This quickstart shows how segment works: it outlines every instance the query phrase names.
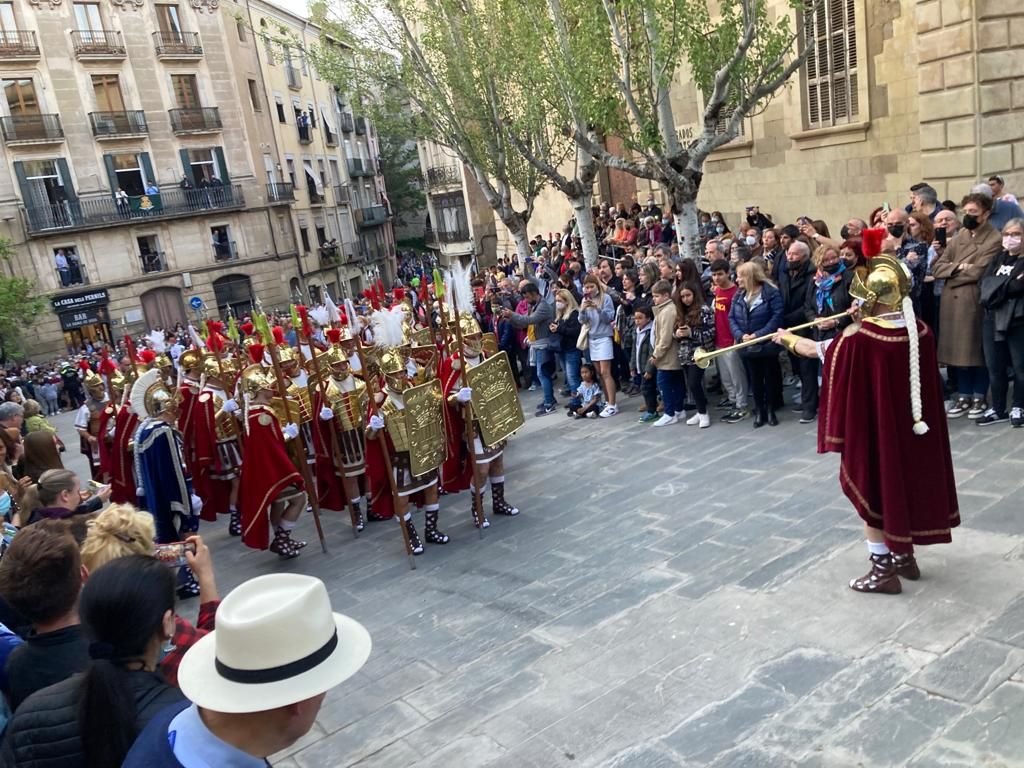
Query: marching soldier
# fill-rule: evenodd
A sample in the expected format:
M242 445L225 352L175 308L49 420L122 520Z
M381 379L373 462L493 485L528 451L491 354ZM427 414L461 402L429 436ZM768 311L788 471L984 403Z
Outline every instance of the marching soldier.
M87 394L86 402L79 408L75 421L75 426L80 436L80 451L88 459L92 480L102 480L102 474L100 464L100 419L107 399L103 379L92 370L87 360L81 359L78 366L83 372L81 377Z
M241 536L241 525L238 506L239 480L241 457L236 416L239 407L232 390L230 360L217 360L212 353L203 356L202 370L205 376L205 382L193 406L194 422L192 431L197 466L208 467L206 480L203 484L210 497L203 500L207 520L215 520L217 513L230 512L229 535Z

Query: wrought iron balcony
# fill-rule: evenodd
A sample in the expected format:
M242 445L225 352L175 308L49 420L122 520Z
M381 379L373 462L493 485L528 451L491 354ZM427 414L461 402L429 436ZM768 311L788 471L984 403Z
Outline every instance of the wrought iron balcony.
M350 205L351 201L351 191L349 185L345 184L334 185L335 205Z
M311 130L312 132L311 126L308 125L304 126L298 126L297 130L300 144L307 145L312 143L312 137Z
M328 147L337 147L339 143L339 138L338 134L332 131L324 125L324 132L325 142Z
M352 114L347 112L341 112L340 115L341 130L345 133L352 133L354 130L354 123Z
M140 263L143 273L147 274L167 271L167 266L164 252L160 251L156 252L151 252L139 254Z
M268 199L272 204L287 203L295 201L294 186L288 182L275 182L267 184L267 191Z
M231 261L235 261L239 259L239 254L237 248L236 241L221 241L213 243L213 252L215 261L222 262Z
M110 112L93 112L89 114L93 135L98 138L113 138L126 136L143 135L148 134L148 127L144 113L141 109L132 111Z
M357 209L355 212L355 219L357 226L363 229L383 225L388 219L387 207L380 205Z
M9 145L54 143L63 141L64 134L59 114L38 114L36 115L20 115L0 117L0 126L2 130L4 141Z
M366 118L362 116L357 116L354 120L355 133L358 135L362 135L366 133Z
M437 232L431 228L424 228L424 238L425 244L429 247L438 247L438 239Z
M160 31L152 33L157 57L166 60L187 60L198 59L203 56L203 50L198 33L181 31L175 32L165 32Z
M455 166L444 165L446 166L435 166L427 168L427 185L429 189L453 186L461 186L462 182L461 175L459 168Z
M34 31L0 31L0 61L8 62L17 60L30 61L38 60L40 56L40 51Z
M167 219L189 217L222 210L242 208L245 204L241 185L220 185L194 189L170 188L151 195L131 196L119 206L111 194L91 195L44 205L29 205L23 207L29 235L44 235L56 231L73 231Z
M121 33L117 31L95 30L74 30L71 34L75 54L80 59L124 59L127 54Z
M447 244L454 243L466 242L471 240L469 230L461 227L454 230L435 230L438 242Z
M172 126L175 133L202 133L217 132L223 129L218 107L202 107L200 108L181 108L168 110Z

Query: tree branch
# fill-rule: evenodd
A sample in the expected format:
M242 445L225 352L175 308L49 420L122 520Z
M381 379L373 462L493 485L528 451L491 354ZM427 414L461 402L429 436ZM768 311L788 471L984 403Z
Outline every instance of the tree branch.
M609 152L599 143L577 128L573 133L573 140L588 153L606 167L623 171L637 177L652 180L657 180L657 171L649 162L641 164L626 159L618 155Z
M619 55L621 67L621 75L616 78L620 90L637 128L642 126L646 121L635 99L632 89L632 79L629 49L623 37L622 30L616 17L616 12L614 0L602 0Z

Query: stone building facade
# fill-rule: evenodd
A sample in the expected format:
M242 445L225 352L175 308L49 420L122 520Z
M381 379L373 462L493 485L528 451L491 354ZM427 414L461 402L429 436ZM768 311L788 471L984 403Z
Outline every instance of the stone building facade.
M275 175L282 156L265 96L258 111L252 99L265 90L261 43L248 27L246 3L194 0L161 3L139 0L6 0L0 4L0 70L5 96L1 104L0 234L11 241L16 255L4 269L32 278L53 307L34 327L28 352L41 359L87 343L193 320L197 303L212 316L247 312L258 298L266 308L283 307L299 293L308 295L307 275L319 276L319 254L303 250L292 202L276 194L263 160L269 153ZM337 274L334 287L341 292L358 287ZM382 263L390 253L380 246ZM351 231L347 243L359 242Z

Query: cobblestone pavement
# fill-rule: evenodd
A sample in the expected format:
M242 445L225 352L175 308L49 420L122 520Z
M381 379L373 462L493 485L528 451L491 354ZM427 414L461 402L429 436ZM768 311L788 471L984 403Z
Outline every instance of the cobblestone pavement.
M1024 433L1001 425L982 429L963 419L950 424L963 523L952 544L919 550L924 577L897 597L857 595L845 583L868 569L859 523L838 488L836 455L816 456L813 425L799 425L787 410L780 427L753 431L750 424L657 428L636 424L636 399L623 400L623 413L609 420L569 422L560 414L531 419L507 450L507 497L523 511L517 519L495 518L482 541L471 525L468 496L442 498L441 526L453 539L446 547L430 546L410 571L395 523L373 523L357 541L337 514L325 519L330 554L320 554L311 519L298 530L311 544L296 562L245 549L226 534L226 521L201 531L214 549L222 591L254 575L288 569L316 575L328 584L335 608L362 621L373 635L374 651L362 672L329 694L313 731L272 762L281 768L446 766L658 768L708 766L713 768L891 766L1024 766L1024 451ZM77 444L67 415L58 418L73 460ZM622 457L628 461L613 473L601 469Z

